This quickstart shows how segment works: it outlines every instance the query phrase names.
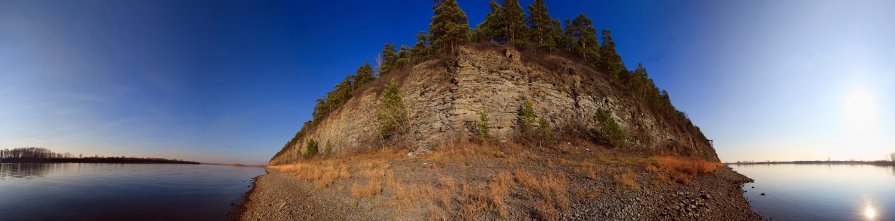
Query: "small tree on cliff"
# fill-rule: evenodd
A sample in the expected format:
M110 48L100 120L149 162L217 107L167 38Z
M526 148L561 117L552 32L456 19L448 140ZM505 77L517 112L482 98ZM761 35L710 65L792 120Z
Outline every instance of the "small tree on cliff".
M310 138L307 143L306 148L303 154L303 157L307 159L312 157L316 155L318 151L318 142L317 142L312 138Z
M380 125L380 131L381 137L385 140L390 140L396 136L405 132L406 132L407 115L400 89L398 84L392 79L385 87L381 95L380 108L378 118Z
M485 140L490 139L491 135L490 134L489 115L484 111L480 113L480 120L477 126L477 134L480 139Z
M456 48L467 41L467 35L469 30L467 17L465 13L459 6L455 0L436 0L436 4L434 7L434 15L431 22L429 31L430 33L430 43L436 54L443 54L455 52Z
M624 131L620 127L618 123L614 120L608 112L602 109L598 109L596 116L597 120L601 126L600 130L601 132L600 134L603 139L614 146L619 147L623 147L625 143L626 137Z

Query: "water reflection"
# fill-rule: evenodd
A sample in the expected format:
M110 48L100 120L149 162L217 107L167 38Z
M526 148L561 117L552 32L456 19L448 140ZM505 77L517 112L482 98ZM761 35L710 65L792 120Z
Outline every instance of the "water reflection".
M56 164L34 163L0 163L0 180L11 179L16 178L16 179L36 177L43 177L50 173L54 171L60 170L70 166L70 164Z
M104 164L76 163L22 164L4 163L0 165L0 221L12 220L19 221L43 220L88 221L105 220L152 221L159 220L174 221L227 220L233 205L241 200L241 195L250 189L251 178L264 173L264 168L202 165L146 164Z
M877 214L875 209L872 205L868 205L865 209L864 212L865 219L871 221L876 219Z
M754 179L755 183L744 185L744 193L749 200L752 208L767 218L774 220L895 220L891 214L895 209L895 173L895 167L878 165L730 165L737 171Z

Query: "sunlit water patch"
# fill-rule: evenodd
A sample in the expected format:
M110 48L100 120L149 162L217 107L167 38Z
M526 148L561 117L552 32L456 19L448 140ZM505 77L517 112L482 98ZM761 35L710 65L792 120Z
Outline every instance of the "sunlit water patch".
M730 165L733 169L755 180L755 182L744 185L743 189L753 209L765 217L775 220L895 220L895 167L863 165Z

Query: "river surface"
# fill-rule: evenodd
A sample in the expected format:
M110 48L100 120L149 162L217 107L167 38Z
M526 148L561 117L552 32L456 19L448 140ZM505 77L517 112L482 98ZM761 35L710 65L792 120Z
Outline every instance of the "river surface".
M264 168L208 165L138 164L93 164L63 163L41 164L12 164L2 163L0 167L0 220L15 220L19 221L40 220L64 220L68 221L89 220L227 220L235 204L239 203L243 194L250 190L253 177L264 174Z
M754 179L756 183L748 183L744 185L743 189L753 209L766 218L774 220L895 220L895 167L887 166L857 165L730 165L734 170Z

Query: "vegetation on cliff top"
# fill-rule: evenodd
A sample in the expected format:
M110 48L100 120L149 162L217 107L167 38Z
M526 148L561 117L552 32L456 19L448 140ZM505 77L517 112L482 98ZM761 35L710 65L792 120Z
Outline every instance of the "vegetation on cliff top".
M469 27L466 15L455 0L436 0L428 33L420 32L417 36L418 41L412 48L404 45L397 47L393 44L386 44L377 59L375 68L368 63L363 64L354 74L348 76L323 98L318 99L314 108L312 120L305 122L302 128L274 157L280 156L329 115L348 101L359 88L407 65L412 65L441 56L454 56L459 46L469 43L478 42L512 46L518 49L563 56L570 56L607 75L624 87L659 116L676 125L685 125L683 130L694 131L702 136L699 130L684 113L675 109L666 90L661 90L656 86L643 65L638 64L634 71L629 71L618 54L610 30L602 30L599 37L592 21L587 15L581 14L570 20L566 19L563 26L559 21L550 16L544 0L536 0L529 6L527 16L517 0L505 0L500 4L493 0L489 3L491 10L480 25L474 28ZM608 137L625 139L623 135L611 134ZM533 119L532 125L543 120ZM618 142L611 142L618 147ZM609 132L616 133L611 128ZM550 131L541 131L546 134Z

